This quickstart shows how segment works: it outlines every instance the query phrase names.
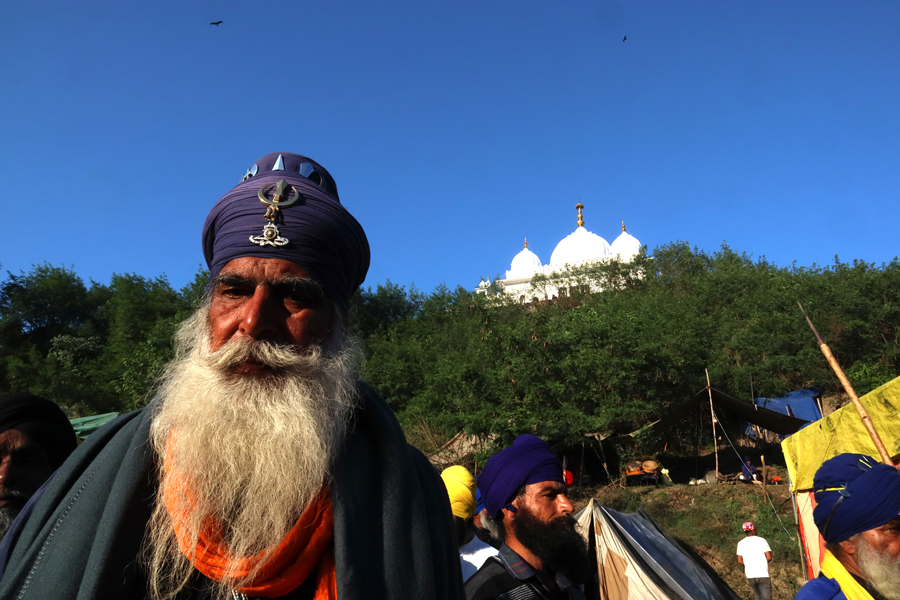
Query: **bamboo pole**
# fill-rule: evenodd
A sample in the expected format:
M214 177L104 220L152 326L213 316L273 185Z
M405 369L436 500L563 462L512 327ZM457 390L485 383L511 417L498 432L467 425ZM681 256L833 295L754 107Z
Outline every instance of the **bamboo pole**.
M885 446L873 424L865 408L862 404L848 379L828 346L824 341L800 303L797 303L815 336L821 350L851 399L884 464L895 466Z
M768 479L767 474L767 470L764 455L761 455L762 473L763 482L762 480L764 499L768 502L767 489L767 481Z
M583 438L582 444L581 463L579 471L579 489L581 490L583 487L583 482L584 460L585 441Z
M605 452L602 446L602 440L597 439L600 450L602 457L604 469L609 479L610 483L612 483L611 475L608 469L608 462L606 457Z
M713 404L710 381L708 373L708 369L705 369L708 386L707 387L709 395L710 403L711 416L715 458L715 470L716 484L718 484L719 478L719 465L717 448L716 429L716 419Z

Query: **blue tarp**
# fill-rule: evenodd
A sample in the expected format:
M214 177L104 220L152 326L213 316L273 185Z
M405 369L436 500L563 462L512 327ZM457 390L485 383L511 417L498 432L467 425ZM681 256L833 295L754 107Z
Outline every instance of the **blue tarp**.
M821 397L821 389L813 387L809 387L794 391L780 398L754 398L754 403L760 407L811 422L821 419L822 415L816 399ZM749 423L744 432L752 438L756 438L756 430Z

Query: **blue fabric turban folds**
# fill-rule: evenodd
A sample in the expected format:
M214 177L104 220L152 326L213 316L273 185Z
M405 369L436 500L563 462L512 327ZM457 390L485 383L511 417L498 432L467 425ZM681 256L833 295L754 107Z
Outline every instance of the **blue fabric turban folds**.
M564 483L562 465L546 442L532 435L525 434L518 437L511 446L492 456L487 462L477 482L478 488L481 492L484 505L492 519L497 519L502 508L506 507L521 486L536 483L548 481Z
M330 299L346 314L350 297L365 279L370 260L370 252L366 235L359 223L340 203L335 183L329 173L313 160L296 154L273 153L256 160L256 174L240 183L217 202L209 213L203 228L203 252L213 279L230 260L243 257L278 258L290 261L302 267L323 286ZM274 185L283 178L300 193L300 202L282 209L275 223L282 237L290 241L284 246L260 246L251 242L250 237L260 235L267 222L264 218L267 207L259 200L258 191L267 184L266 197L272 199ZM294 191L289 187L286 191L285 201Z
M854 535L880 526L900 516L900 471L893 467L881 463L869 456L861 454L844 453L825 461L815 474L814 481L816 506L813 512L814 521L826 542L838 542L846 540Z

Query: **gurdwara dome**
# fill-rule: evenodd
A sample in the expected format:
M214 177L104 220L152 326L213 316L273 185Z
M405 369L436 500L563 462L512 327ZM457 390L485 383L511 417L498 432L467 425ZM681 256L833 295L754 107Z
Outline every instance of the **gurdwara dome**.
M507 279L529 278L541 270L541 262L538 256L528 249L527 237L523 249L512 260L510 268L505 275Z
M551 256L550 266L555 268L567 265L575 266L594 261L602 260L610 257L610 245L600 236L590 232L584 228L584 222L582 214L583 205L579 202L576 206L578 212L577 229L558 243Z
M613 242L610 247L612 257L626 263L630 262L639 254L641 247L640 242L634 237L626 232L625 226L623 221L622 226L622 232Z

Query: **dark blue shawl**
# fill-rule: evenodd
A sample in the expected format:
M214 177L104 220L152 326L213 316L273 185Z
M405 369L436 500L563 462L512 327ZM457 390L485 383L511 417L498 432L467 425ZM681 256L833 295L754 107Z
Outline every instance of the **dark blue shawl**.
M146 598L146 581L136 559L157 489L154 461L148 442L150 410L124 414L90 436L52 478L10 547L9 557L0 586L0 599L40 599L105 600ZM408 445L392 411L375 391L363 384L360 402L330 489L334 509L336 574L339 598L430 599L460 599L464 597L457 547L447 493L438 473L420 452Z

